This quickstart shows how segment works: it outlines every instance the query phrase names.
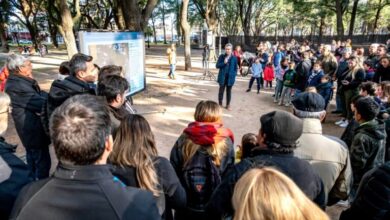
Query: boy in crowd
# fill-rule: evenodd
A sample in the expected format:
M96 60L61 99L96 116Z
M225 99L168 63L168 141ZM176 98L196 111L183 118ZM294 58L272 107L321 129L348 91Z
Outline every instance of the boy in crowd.
M376 119L380 108L378 104L371 98L367 97L360 99L356 102L354 114L355 120L359 123L359 127L355 130L355 134L353 138L350 151L353 174L354 178L352 194L352 198L353 198L364 174L371 169L379 166L384 163L385 151L385 143L386 137L385 126L383 122Z
M146 219L151 220L160 219L156 204L151 193L133 188L127 188L112 175L106 163L113 146L109 114L104 102L95 96L87 95L78 95L70 98L53 112L50 123L51 137L59 163L58 167L52 177L27 185L20 193L15 203L10 219L17 219L21 220L34 218L42 220L51 219Z
M281 98L279 104L279 105L283 105L288 106L291 104L291 96L293 92L295 86L294 81L295 83L296 72L294 68L295 68L295 63L294 61L290 61L289 64L289 68L285 73L283 76L283 88ZM284 99L286 98L286 103L284 103Z
M262 75L263 71L262 66L260 62L260 58L256 58L255 62L256 63L252 64L251 69L252 76L250 80L248 90L247 88L246 92L250 92L254 81L256 80L257 84L257 94L259 94L260 90L260 82L262 78Z
M314 87L318 86L321 82L321 79L324 75L324 73L321 68L322 63L318 61L313 65L313 69L308 79L308 87L312 86Z
M325 110L326 110L329 103L333 95L333 87L330 76L329 75L325 75L321 78L321 82L322 83L318 84L316 88L318 93L324 98L325 102Z

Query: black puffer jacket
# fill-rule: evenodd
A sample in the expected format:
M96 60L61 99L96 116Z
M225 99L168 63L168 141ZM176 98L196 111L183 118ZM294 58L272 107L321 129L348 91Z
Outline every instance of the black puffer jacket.
M233 216L234 213L231 201L233 194L235 185L242 175L251 168L267 166L271 166L278 169L283 173L292 179L303 192L320 207L325 208L325 193L323 184L321 178L316 174L314 170L308 162L293 156L293 153L286 154L282 154L267 150L259 150L252 152L253 157L248 158L243 160L228 171L223 178L222 182L215 191L212 196L208 205L208 213L215 219L220 219L223 217Z
M386 220L390 219L390 162L387 163L377 168L370 171L363 177L360 185L355 199L350 208L344 211L340 216L340 220L370 219L381 220Z
M296 69L295 88L300 90L303 91L304 91L307 85L307 81L310 74L310 73L312 66L310 59L308 59L301 61L296 67Z
M385 126L384 122L374 119L374 120L363 123L355 130L355 134L350 148L351 162L353 172L354 180L354 188L357 188L364 174L368 171L383 164L385 155L385 143L386 137Z

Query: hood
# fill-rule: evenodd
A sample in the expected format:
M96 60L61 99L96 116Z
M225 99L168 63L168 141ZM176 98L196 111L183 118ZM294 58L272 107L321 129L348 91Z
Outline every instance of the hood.
M361 125L356 129L355 133L361 132L366 134L373 138L378 139L382 139L386 138L385 125L385 123L384 122L380 120L374 119Z

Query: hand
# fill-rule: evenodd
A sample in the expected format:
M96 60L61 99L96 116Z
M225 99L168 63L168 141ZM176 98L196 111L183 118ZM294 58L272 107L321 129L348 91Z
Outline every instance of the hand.
M349 85L349 82L345 80L343 80L342 83L344 85Z

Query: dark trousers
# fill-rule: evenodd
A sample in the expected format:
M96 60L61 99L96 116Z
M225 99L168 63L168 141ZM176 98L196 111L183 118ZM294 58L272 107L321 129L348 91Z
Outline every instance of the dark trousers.
M256 79L257 85L257 91L261 90L260 89L260 78L251 77L249 84L249 89L251 89L254 82Z
M272 81L266 81L266 87L272 88Z
M28 166L32 174L33 178L37 180L42 179L43 179L49 176L49 172L51 167L51 160L48 146L45 147L41 149L26 149L26 157Z
M226 84L224 85L220 85L219 90L218 98L220 106L221 105L222 105L223 98L225 89L226 87L226 102L227 106L229 106L231 101L231 94L232 86L227 86Z

